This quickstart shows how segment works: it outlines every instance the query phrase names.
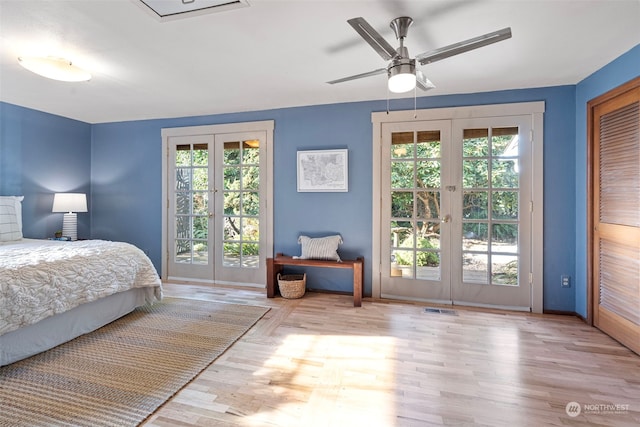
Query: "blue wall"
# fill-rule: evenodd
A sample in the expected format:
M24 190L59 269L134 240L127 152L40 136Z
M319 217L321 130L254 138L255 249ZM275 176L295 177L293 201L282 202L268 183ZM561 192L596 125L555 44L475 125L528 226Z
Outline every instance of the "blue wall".
M315 106L223 115L101 124L92 126L92 237L128 241L147 251L158 269L160 265L161 229L161 128L265 120L275 120L274 152L274 252L298 254L297 236L302 233L317 235L336 232L342 234L345 243L340 250L344 258L364 254L366 264L370 263L372 239L372 135L371 112L386 110L386 101L366 102ZM574 273L575 163L574 155L575 135L575 86L559 87L419 98L417 108L430 108L533 101L545 101L545 203L547 220L545 224L545 304L545 309L574 311L574 290L559 287L560 275ZM297 193L296 188L296 151L323 148L349 148L349 193ZM313 272L309 285L316 288L347 291L351 288L348 272L321 270ZM413 99L392 101L393 110L412 109ZM371 268L365 268L365 294L371 294Z
M161 255L161 128L266 120L275 120L274 154L274 252L299 253L297 238L300 233L319 234L339 232L346 241L340 250L345 257L363 254L370 267L372 237L372 137L371 112L386 110L386 100L315 106L219 115L100 124L92 125L0 102L0 194L25 194L25 235L36 238L51 235L59 226L61 215L50 213L53 191L83 191L90 195L90 214L79 214L81 237L85 237L90 227L91 237L131 242L146 251L159 271ZM586 315L586 242L584 236L586 224L586 101L638 75L640 48L636 47L577 85L419 98L418 109L535 101L544 101L546 105L544 143L544 310L574 311ZM295 159L298 150L324 148L349 148L349 193L297 193ZM350 291L349 273L320 269L310 279L310 285L317 288ZM413 99L391 101L392 110L413 109ZM564 274L573 274L575 287L560 288L560 276ZM365 294L371 294L371 268L365 267Z
M91 125L86 123L0 102L0 195L24 195L23 208L23 235L28 238L37 238L52 237L56 231L62 228L62 213L51 213L54 192L84 192L90 198L90 174L91 164L90 151ZM78 237L87 239L90 234L90 213L78 213Z
M576 251L576 302L575 311L583 317L587 317L587 185L587 102L628 81L640 76L640 44L577 84L576 89L576 144L575 148L576 176L576 215L575 219L576 235L575 247Z

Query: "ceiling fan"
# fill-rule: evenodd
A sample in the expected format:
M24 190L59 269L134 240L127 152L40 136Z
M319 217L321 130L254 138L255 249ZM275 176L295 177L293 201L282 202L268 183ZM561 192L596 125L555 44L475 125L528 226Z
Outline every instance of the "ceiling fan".
M418 87L425 91L436 87L421 71L416 69L416 61L423 65L431 63L481 47L510 38L512 34L509 27L437 49L419 54L413 59L409 57L408 49L404 45L404 40L407 36L408 30L413 21L411 17L399 17L392 20L390 26L394 31L401 46L395 49L361 16L347 21L364 40L386 61L390 61L387 67L327 82L330 84L334 84L385 73L388 75L388 87L391 92L398 93L406 92Z

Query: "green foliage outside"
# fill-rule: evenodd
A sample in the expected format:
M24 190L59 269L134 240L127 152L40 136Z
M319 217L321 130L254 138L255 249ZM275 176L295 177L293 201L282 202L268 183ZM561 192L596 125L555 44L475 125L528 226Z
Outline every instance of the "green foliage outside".
M252 148L244 142L241 149L238 142L226 143L223 152L223 211L225 216L223 249L226 256L257 255L259 250L259 230L257 218L246 218L259 216L259 147ZM197 252L207 251L208 227L209 201L209 161L208 144L190 146L179 146L176 152L176 238L185 240L177 240L177 252L182 253L191 251L189 238L195 240L193 250ZM240 226L241 221L245 222L244 227Z
M439 256L437 252L419 250L416 253L416 258L415 265L421 267L427 266L436 267L440 264ZM395 261L400 266L409 266L414 264L413 257L413 252L407 251L397 251L395 254ZM416 249L437 249L439 245L432 243L431 238L425 237L419 237L417 243ZM414 239L413 234L409 234L401 244L401 247L408 248L413 248Z

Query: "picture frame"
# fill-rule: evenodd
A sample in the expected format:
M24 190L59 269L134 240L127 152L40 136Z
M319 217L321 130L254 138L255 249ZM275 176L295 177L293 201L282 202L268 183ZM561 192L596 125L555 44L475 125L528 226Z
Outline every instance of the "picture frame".
M329 150L309 150L297 152L297 192L348 192L348 149L331 149Z

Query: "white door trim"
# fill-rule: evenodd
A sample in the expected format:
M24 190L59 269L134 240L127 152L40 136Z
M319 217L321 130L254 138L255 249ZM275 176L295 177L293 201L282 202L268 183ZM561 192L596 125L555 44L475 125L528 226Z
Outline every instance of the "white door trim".
M167 244L168 228L168 189L169 181L168 170L169 148L169 138L176 136L203 135L211 135L231 133L238 133L256 131L264 131L266 135L266 167L264 181L260 182L266 186L266 251L265 258L273 257L273 155L274 149L273 144L274 140L273 136L275 123L272 119L267 121L245 122L211 125L167 128L161 129L162 145L162 238L161 278L166 281L168 274L168 257L169 253ZM266 276L265 283L259 286L266 285Z
M372 157L373 161L372 172L372 297L381 299L381 247L380 240L381 220L382 174L382 123L479 118L531 115L533 129L531 137L532 149L532 203L533 209L531 221L532 237L531 257L532 281L531 310L535 313L542 313L543 309L543 149L543 116L545 109L544 101L531 102L431 109L372 113Z

